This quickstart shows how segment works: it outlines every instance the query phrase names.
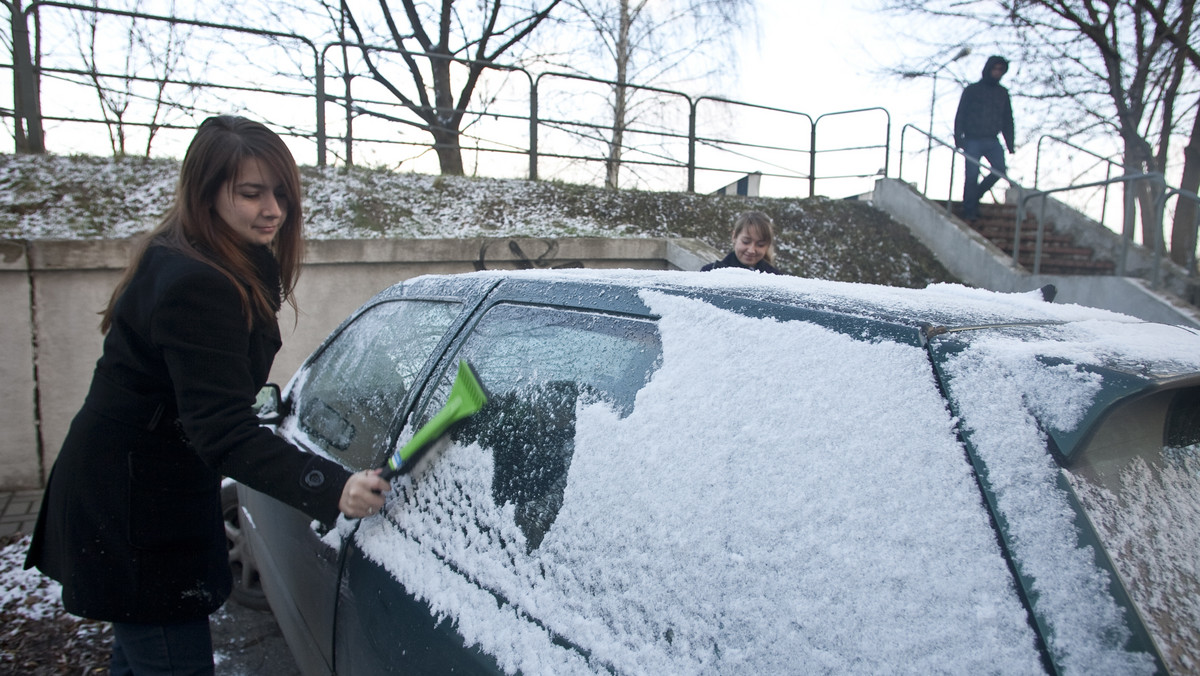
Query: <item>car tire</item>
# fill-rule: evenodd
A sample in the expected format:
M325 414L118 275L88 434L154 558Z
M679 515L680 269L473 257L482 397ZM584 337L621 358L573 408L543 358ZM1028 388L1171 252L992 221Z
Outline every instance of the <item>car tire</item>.
M230 599L247 608L265 611L270 609L250 547L241 526L241 512L238 499L236 482L226 481L221 488L221 501L229 562L233 580L233 584Z

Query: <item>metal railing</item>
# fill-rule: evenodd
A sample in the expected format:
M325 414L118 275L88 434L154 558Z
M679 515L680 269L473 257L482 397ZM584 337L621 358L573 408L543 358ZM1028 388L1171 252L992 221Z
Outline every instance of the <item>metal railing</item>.
M1014 268L1020 267L1021 233L1028 205L1033 200L1040 199L1031 273L1036 275L1040 274L1042 264L1047 202L1052 195L1090 189L1101 188L1105 190L1113 184L1128 184L1144 181L1151 183L1155 196L1150 225L1161 233L1167 201L1172 196L1197 202L1197 217L1191 229L1194 235L1200 227L1200 198L1196 194L1167 185L1161 173L1150 173L1110 176L1101 181L1082 183L1048 189L1027 188L1003 172L995 172L1017 191L1017 207L1013 231L1012 264ZM911 124L907 124L901 129L899 179L904 180L905 135L910 130L926 138L927 142L950 150L948 194L945 204L946 213L951 214L954 180L959 159L978 165L982 172L986 167L979 158L971 157L952 145ZM1128 261L1137 223L1134 191L1126 188L1121 232L1121 246L1116 258L1116 275L1125 276L1128 269ZM1164 237L1160 235L1152 252L1151 287L1157 289L1162 285L1162 270L1165 257ZM1196 277L1196 252L1194 246L1189 256L1187 275L1191 278ZM1104 160L1108 159L1080 149Z
M489 73L520 73L523 85L503 80L500 95L510 97L505 108L475 100L462 111L472 119L509 125L491 135L482 127L458 133L465 150L487 157L527 156L526 177L539 180L547 160L558 159L586 167L611 161L609 153L593 149L611 141L611 122L599 123L603 106L567 115L546 115L548 104L566 99L564 94L547 86L552 80L603 87L608 95L616 86L681 102L678 113L665 116L655 125L631 123L621 131L634 141L620 147L621 166L678 170L686 177L677 188L658 183L650 188L697 190L698 178L755 173L785 181L807 181L807 195L816 195L818 181L840 181L887 176L890 150L890 115L880 107L827 113L814 119L806 113L716 97L693 97L679 91L558 72L535 74L516 66L451 59L460 65L481 66ZM408 61L452 58L341 41L320 45L300 34L48 0L38 0L21 10L19 2L6 1L15 31L28 27L36 11L41 20L32 23L35 31L50 31L45 10L65 11L69 16L102 15L137 22L174 24L222 34L259 36L276 50L304 49L300 64L310 63L313 71L280 75L292 86L234 83L212 76L188 79L100 72L68 63L42 64L14 51L12 63L0 65L13 71L15 135L25 123L40 131L42 121L90 126L121 125L128 128L188 130L207 115L230 112L210 100L182 111L180 118L168 123L148 114L113 120L82 114L52 98L39 98L43 78L65 87L87 87L94 99L101 80L177 86L203 92L231 92L240 99L275 96L295 121L277 123L275 115L247 110L288 137L315 143L315 165L326 166L330 161L330 141L340 141L342 164L354 165L356 149L413 148L415 153L440 149L428 135L432 127L397 100L371 94L373 77L357 69L331 74L328 51L339 48L401 55ZM755 140L732 124L728 130L708 116L715 105L719 112L768 112L781 116L780 127L789 132L794 126L786 120L803 120L806 134L793 143ZM818 130L824 120L881 114L883 123L856 126L868 139L878 129L874 142L860 146L820 148ZM355 128L355 121L368 117L388 125L365 133ZM328 91L329 78L344 82L342 92ZM427 136L418 140L405 130L421 129ZM331 126L341 123L345 133L330 133ZM342 115L327 119L333 105ZM310 101L306 107L292 104L296 100ZM529 131L514 131L513 122ZM70 100L87 98L72 92Z
M1042 135L1038 140L1036 147L1033 188L1037 189L1039 185L1040 171L1042 159L1043 141L1051 141L1066 146L1105 163L1106 169L1101 202L1101 209L1098 221L1102 224L1106 223L1107 206L1109 197L1108 189L1114 166L1123 172L1123 167L1122 163L1109 157L1103 156L1064 139L1051 135Z
M27 30L29 16L37 10L55 8L99 14L218 30L292 41L305 46L311 51L315 70L313 99L316 107L316 127L321 130L324 126L324 65L314 42L301 35L205 21L157 15L93 6L83 6L52 0L35 0L23 12L16 6L9 5L14 34ZM32 60L27 60L31 72L22 73L22 63L28 55L14 55L13 64L15 86L20 91L35 92L15 100L15 117L28 119L28 112L20 109L22 105L21 98L29 98L32 110L37 111L39 119L62 119L42 115L43 106L37 93L41 88L35 84L42 73L69 73L72 69L43 69L33 65ZM325 148L323 135L318 134L318 164L324 164ZM37 23L39 31L42 22ZM29 126L35 126L31 120Z

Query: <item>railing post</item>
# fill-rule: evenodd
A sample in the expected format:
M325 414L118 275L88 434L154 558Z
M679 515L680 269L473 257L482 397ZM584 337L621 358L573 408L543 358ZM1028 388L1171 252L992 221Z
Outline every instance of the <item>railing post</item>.
M318 167L325 167L327 163L327 140L325 118L325 79L324 56L323 52L318 51L315 63L316 72L315 77L316 115L317 161Z
M696 156L696 144L697 108L699 103L699 99L692 101L689 100L690 105L688 135L687 193L695 193Z
M539 78L531 78L530 93L529 138L529 170L529 179L534 181L538 180L538 170L539 148L538 140L539 124L539 115L538 88Z
M1015 269L1020 267L1019 257L1021 228L1025 215L1025 211L1026 197L1024 189L1018 186L1018 206L1014 226L1012 264ZM972 161L968 155L967 161ZM1035 266L1037 262L1035 257Z
M1135 227L1135 217L1134 186L1128 181L1123 181L1123 188L1124 207L1122 241L1116 272L1117 276L1126 276L1126 261L1128 254L1130 242L1132 241Z
M952 207L954 191L955 168L957 164L957 148L955 151L951 152L948 173L949 177L948 186L948 193L946 201L946 211L948 215L952 215L953 209Z
M817 126L815 122L810 124L810 148L809 153L810 157L809 170L809 192L808 197L812 198L815 194L816 166L816 154Z
M1042 193L1039 209L1037 231L1035 241L1035 245L1033 274L1036 275L1040 274L1040 264L1042 256L1046 211L1048 196Z
M36 72L31 54L27 17L21 6L21 0L13 0L10 6L13 47L14 83L14 120L16 152L23 154L45 154L45 145Z

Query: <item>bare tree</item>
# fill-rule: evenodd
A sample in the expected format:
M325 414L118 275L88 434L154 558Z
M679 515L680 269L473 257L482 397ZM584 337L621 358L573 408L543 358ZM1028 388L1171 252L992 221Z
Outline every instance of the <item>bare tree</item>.
M605 186L617 188L625 147L625 133L637 120L639 95L648 105L655 96L650 90L636 88L631 85L664 87L670 80L705 79L734 59L736 38L754 9L754 0L671 0L652 2L645 0L567 0L569 6L594 43L592 55L612 68L611 116L605 166ZM578 71L580 64L576 61L565 65Z
M17 153L45 153L45 144L40 106L40 82L35 75L36 68L40 67L41 50L40 40L31 43L28 24L21 0L0 0L11 13L11 42L8 46L12 55L14 95L14 136ZM35 24L39 21L39 15L35 6L32 14ZM35 35L40 35L40 31L35 31Z
M126 156L131 124L127 119L132 104L142 109L148 106L148 121L136 124L146 128L144 154L149 157L156 134L173 114L189 110L196 90L190 86L169 86L188 65L203 67L203 62L185 60L183 46L190 36L190 30L183 25L163 20L142 18L142 0L134 0L122 8L105 7L115 11L120 18L113 20L112 15L101 11L72 13L74 38L90 82L97 95L108 131L113 155ZM175 1L171 0L168 16L175 16ZM138 110L137 118L147 118L146 110ZM113 25L123 26L114 39ZM98 0L92 0L91 7L101 9Z
M1172 16L1168 16L1163 7L1149 0L1138 0L1138 6L1149 14L1177 51L1175 85L1181 78L1186 66L1194 72L1200 72L1200 53L1190 44L1193 37L1191 29L1194 16L1194 0L1186 0ZM1170 254L1173 261L1182 265L1188 265L1197 245L1196 221L1198 206L1195 201L1184 198L1177 203L1173 222ZM1193 124L1184 149L1184 161L1179 188L1194 195L1200 192L1200 112L1200 95L1192 107ZM1165 142L1160 144L1160 154L1164 152ZM1167 111L1164 116L1171 117L1173 112ZM1174 105L1173 97L1170 104Z
M1180 94L1197 92L1197 70L1180 57L1179 49L1161 25L1190 25L1193 0L979 0L964 2L953 0L893 0L889 9L929 21L944 21L959 28L947 43L961 44L966 33L968 43L989 42L998 48L1011 50L1021 66L1020 78L1011 86L1015 95L1044 112L1034 124L1066 136L1115 135L1121 140L1124 170L1129 174L1165 172L1172 142L1183 125L1175 107ZM1155 197L1148 182L1125 187L1135 191L1142 210L1143 243L1153 248L1162 243L1162 233L1155 221ZM1158 23L1140 4L1149 2L1164 19Z
M358 44L363 59L372 77L419 119L418 127L432 135L441 173L449 175L462 175L464 171L460 138L461 128L482 74L488 66L528 37L550 14L561 0L526 0L523 4L493 0L457 4L452 0L441 0L437 3L419 3L412 0L380 0L376 25L368 25L364 10L352 9L349 2L342 0L339 14ZM382 40L398 54L411 87L407 88L385 71L389 60L378 50L376 40ZM455 64L461 64L466 78L457 88L452 80Z

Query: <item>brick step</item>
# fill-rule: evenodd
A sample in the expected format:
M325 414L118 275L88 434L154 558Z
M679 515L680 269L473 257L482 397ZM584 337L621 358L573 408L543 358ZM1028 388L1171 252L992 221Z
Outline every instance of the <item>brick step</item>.
M1095 275L1112 274L1115 269L1115 263L1105 260L1094 260L1094 250L1089 247L1076 246L1072 235L1054 232L1053 224L1048 222L1044 227L1042 239L1042 253L1040 272L1047 274ZM971 224L974 229L1007 254L1012 255L1012 241L1017 209L1015 205L996 204L980 203L980 218ZM1018 261L1025 269L1033 270L1033 255L1037 240L1037 219L1028 214L1022 224L1020 235L1021 249ZM954 203L952 211L961 218L961 203Z
M1006 227L974 227L976 231L995 243L1004 242L1012 243L1013 229L1010 225ZM1047 230L1043 234L1042 240L1044 245L1055 244L1066 246L1071 246L1075 239L1068 234L1062 234ZM1021 228L1020 237L1023 244L1036 242L1037 236L1036 226L1029 229Z
M1050 257L1065 259L1073 259L1091 261L1094 255L1094 251L1090 247L1067 246L1048 246L1044 244L1042 248L1043 259ZM1006 253L1011 255L1012 251L1011 243L992 242ZM1035 249L1033 245L1023 245L1021 249L1022 255L1028 254L1032 255Z
M1054 259L1043 256L1039 273L1046 274L1089 275L1104 275L1113 274L1115 266L1112 262L1106 261L1067 259ZM1033 258L1031 253L1029 256L1022 255L1019 260L1020 264L1029 270L1033 270Z

